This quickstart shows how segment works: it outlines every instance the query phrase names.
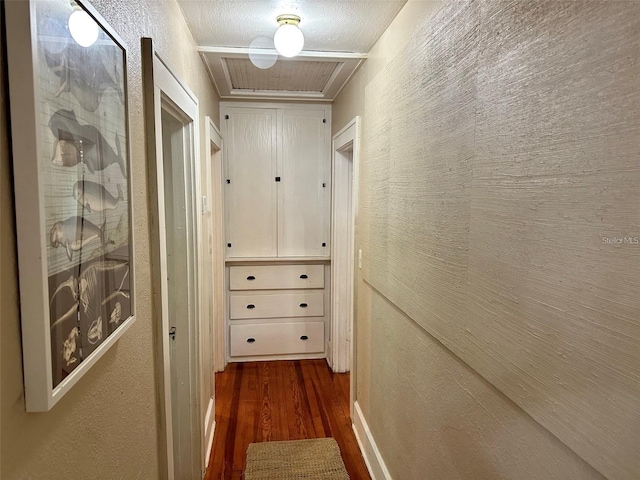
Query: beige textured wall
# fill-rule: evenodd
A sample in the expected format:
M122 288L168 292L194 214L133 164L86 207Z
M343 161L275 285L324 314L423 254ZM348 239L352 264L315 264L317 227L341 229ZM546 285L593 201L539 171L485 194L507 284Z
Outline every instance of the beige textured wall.
M360 317L365 328L358 331L358 350L363 342L372 354L367 361L359 354L358 385L358 401L363 400L364 414L392 477L399 480L601 480L601 476L555 437L431 336L382 295L364 282L359 291L360 310L371 313L367 318Z
M5 100L7 93L4 83L0 88L0 178L2 184L0 201L1 277L1 404L1 459L0 475L4 480L82 478L152 479L159 478L158 428L159 416L156 400L153 348L154 319L151 306L147 161L145 154L140 46L140 36L153 37L156 48L199 99L203 126L204 115L209 115L218 123L218 100L195 48L195 43L174 0L150 0L129 2L109 0L94 0L93 4L129 46L129 102L131 129L133 210L136 260L136 323L124 336L49 413L28 414L24 412L15 237L12 196L11 163L8 153ZM204 143L204 129L200 136Z
M356 114L363 115L363 149L359 227L363 261L358 291L358 398L394 478L422 478L426 470L436 478L600 478L599 471L610 479L634 479L640 477L640 463L635 446L640 442L640 418L636 407L640 399L640 321L640 244L605 245L601 237L640 236L639 209L640 95L640 4L633 2L598 2L548 1L484 2L462 1L439 3L410 1L371 53L371 57L334 103L335 131Z

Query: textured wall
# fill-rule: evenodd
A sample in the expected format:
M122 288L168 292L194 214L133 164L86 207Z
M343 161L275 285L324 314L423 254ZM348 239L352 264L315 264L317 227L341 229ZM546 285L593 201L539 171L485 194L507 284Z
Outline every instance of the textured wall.
M4 480L25 479L82 478L154 479L159 477L158 436L159 416L156 403L153 349L153 322L149 257L149 221L141 73L140 36L153 37L156 48L199 98L203 125L204 115L210 115L217 123L219 115L217 99L177 4L173 1L148 0L135 2L97 0L92 3L129 46L129 104L132 139L132 186L136 265L136 323L124 336L49 413L25 414L22 377L19 309L17 293L17 267L12 197L11 161L7 153L6 85L0 86L0 179L2 183L0 203L1 276L2 280L1 329L1 459L0 475ZM200 136L204 143L204 129Z
M346 125L356 115L364 115L364 96L366 85L384 69L392 58L405 48L412 38L412 34L417 30L432 13L442 6L442 0L409 0L383 34L369 53L367 59L355 74L343 88L333 105L332 116L332 129L333 135Z
M389 31L374 48L371 57L334 104L335 129L356 114L365 114L361 185L360 242L364 255L359 297L371 286L373 293L359 304L358 398L396 478L419 478L398 460L413 445L433 444L433 422L467 435L452 435L451 464L429 454L420 457L424 467L441 473L433 478L598 478L562 442L610 479L632 479L640 476L640 465L635 446L640 442L639 378L640 246L633 241L615 246L604 244L603 237L639 237L640 129L640 4L633 2L566 2L554 1L458 1L415 15L423 2L409 2ZM439 374L458 365L460 357L466 364L463 377L470 381L478 373L524 410L519 410L484 382L479 384L490 402L510 404L510 409L496 412L487 407L474 412L463 400L476 392ZM508 464L513 454L495 445L491 429L505 424L519 440L519 461ZM482 471L483 461L465 462L461 442L483 455L496 455ZM412 405L406 417L392 407L398 404ZM438 352L439 362L431 361L422 349ZM529 415L555 435L543 434ZM457 422L470 414L476 423ZM403 42L397 35L408 24Z
M369 385L367 420L393 479L432 480L600 480L604 478L506 397L489 384L433 337L425 334L422 328L379 293L364 283L359 292L361 309L371 310L369 329L371 356L368 377L364 371L358 371L358 384ZM359 334L358 349L365 342Z

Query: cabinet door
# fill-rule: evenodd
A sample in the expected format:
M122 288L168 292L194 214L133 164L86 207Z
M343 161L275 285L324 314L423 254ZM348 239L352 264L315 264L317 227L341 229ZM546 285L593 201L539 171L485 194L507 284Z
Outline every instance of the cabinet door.
M225 120L225 162L230 183L226 184L227 245L226 252L228 257L277 257L277 196L275 179L276 173L276 129L277 114L275 109L231 108L226 111L229 118Z
M282 177L278 187L279 222L278 229L278 256L330 256L329 233L330 187L329 183L330 161L328 123L324 123L325 113L321 110L292 110L284 109L278 111L278 175Z

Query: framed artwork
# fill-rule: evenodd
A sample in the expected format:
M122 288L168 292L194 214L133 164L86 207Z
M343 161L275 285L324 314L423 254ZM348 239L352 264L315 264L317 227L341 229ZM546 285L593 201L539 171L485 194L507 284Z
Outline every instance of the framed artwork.
M21 312L26 411L48 411L70 389L134 322L133 253L130 189L129 133L126 78L127 49L124 43L88 3L78 0L28 0L5 2L7 38Z

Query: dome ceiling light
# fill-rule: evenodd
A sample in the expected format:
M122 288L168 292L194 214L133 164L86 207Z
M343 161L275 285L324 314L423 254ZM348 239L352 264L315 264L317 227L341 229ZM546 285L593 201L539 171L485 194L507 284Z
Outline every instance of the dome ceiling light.
M280 25L274 35L274 45L279 54L285 57L294 57L300 53L304 45L304 37L298 26L300 22L300 17L292 14L278 15L277 20Z

